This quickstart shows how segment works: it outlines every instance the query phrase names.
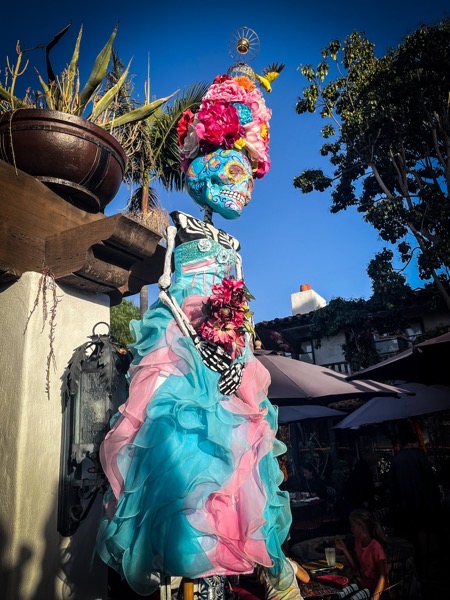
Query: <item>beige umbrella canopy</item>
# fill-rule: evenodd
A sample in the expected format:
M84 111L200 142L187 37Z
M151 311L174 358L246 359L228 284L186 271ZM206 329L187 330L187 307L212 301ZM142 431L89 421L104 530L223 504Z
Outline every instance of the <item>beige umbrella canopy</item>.
M279 406L295 406L317 404L326 405L337 400L353 398L360 398L369 399L376 396L399 396L403 389L373 381L348 381L346 376L331 369L281 356L270 351L256 350L254 355L269 371L271 378L271 384L269 388L268 396L272 403Z
M303 405L299 406L283 406L279 407L278 420L278 424L284 424L291 423L307 419L318 418L342 418L346 416L345 412L324 406L320 405Z
M421 415L442 411L450 410L450 386L438 385L404 384L404 388L415 395L401 394L399 398L375 397L347 416L334 427L339 429L356 428L361 426L396 420L401 420Z
M450 360L450 332L443 335L430 339L418 344L407 350L352 375L347 379L352 380L364 380L368 379L383 380L400 380L426 384L450 384L450 371L448 367Z

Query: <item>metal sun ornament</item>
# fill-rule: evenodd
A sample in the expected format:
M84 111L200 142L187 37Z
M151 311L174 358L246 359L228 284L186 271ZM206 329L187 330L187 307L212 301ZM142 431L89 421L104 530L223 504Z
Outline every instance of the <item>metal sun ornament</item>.
M248 63L258 56L260 48L260 42L259 37L254 30L244 26L233 32L229 39L228 46L228 50L231 57L235 62L228 70L228 75L233 77L243 75L254 81L256 80L255 73Z

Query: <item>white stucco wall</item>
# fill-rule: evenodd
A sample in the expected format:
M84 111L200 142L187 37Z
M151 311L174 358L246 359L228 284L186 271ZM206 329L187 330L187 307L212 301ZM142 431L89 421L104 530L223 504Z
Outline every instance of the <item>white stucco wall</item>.
M345 361L342 349L342 344L346 341L344 332L337 335L328 337L324 336L321 340L321 344L319 348L314 348L316 364L322 365L336 363Z
M36 273L25 273L14 285L0 287L0 482L0 549L4 565L0 583L2 600L59 600L68 597L69 586L61 566L64 547L70 546L71 538L61 538L56 528L62 414L61 405L61 376L75 348L86 341L96 323L101 321L109 322L109 298L105 295L84 294L70 288L57 287L56 329L54 346L57 368L51 368L50 399L46 395L46 368L49 351L49 324L43 322L42 295L24 333L25 326L37 298L40 275ZM92 548L85 548L83 559L86 563L86 575L92 578L98 589L106 588L106 569L94 575L88 573ZM52 292L47 289L48 310L51 310ZM84 599L105 597L93 592Z
M313 290L309 289L310 290L301 291L291 294L291 299L292 315L305 314L323 307L327 304L326 300Z

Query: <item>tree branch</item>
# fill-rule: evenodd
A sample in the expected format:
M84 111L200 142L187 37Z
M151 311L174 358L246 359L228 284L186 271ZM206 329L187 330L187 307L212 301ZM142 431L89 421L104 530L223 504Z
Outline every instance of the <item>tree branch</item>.
M376 166L375 163L372 162L367 165L372 169L372 170L377 182L385 194L388 199L393 200L394 196L387 187L384 182L380 175Z

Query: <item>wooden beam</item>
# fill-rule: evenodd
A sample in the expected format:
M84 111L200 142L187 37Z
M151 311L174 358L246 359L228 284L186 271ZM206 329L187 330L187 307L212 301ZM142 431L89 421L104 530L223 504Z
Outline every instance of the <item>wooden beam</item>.
M14 272L19 276L24 272L24 264L29 267L25 270L41 272L44 266L45 250L45 241L41 238L37 237L14 226L8 223L0 221L0 270Z
M71 286L79 290L92 293L103 293L108 294L116 291L114 287L108 286L102 283L101 283L87 279L76 274L70 274L65 276L58 279L58 284L67 285Z
M71 272L76 272L83 268L88 250L93 246L99 245L98 255L101 256L103 246L114 247L122 262L129 263L125 266L130 267L138 260L152 256L158 244L160 236L152 231L133 220L122 215L116 215L60 232L46 239L46 263L52 270L57 278Z
M0 160L0 220L10 224L43 239L58 232L91 222L106 219L102 213L93 214L82 211L60 197L35 178L23 172Z
M26 271L42 272L44 265L53 272L58 283L67 284L85 291L108 293L116 304L122 296L138 293L143 286L157 281L163 270L164 250L159 244L160 235L132 219L123 215L106 216L100 213L92 214L79 209L60 197L35 178L0 160L0 281L8 282L17 278Z

